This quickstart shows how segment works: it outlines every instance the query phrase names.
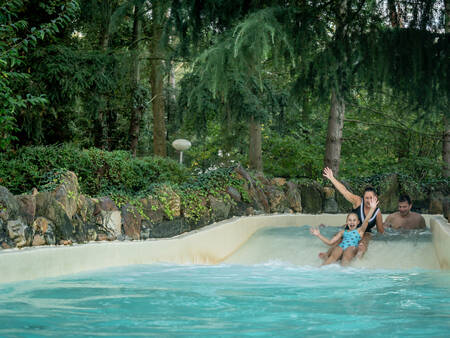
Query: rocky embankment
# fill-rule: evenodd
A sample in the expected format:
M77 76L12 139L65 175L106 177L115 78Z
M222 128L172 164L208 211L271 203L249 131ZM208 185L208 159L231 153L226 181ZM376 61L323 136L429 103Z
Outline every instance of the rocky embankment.
M80 193L77 176L72 172L67 172L53 191L40 192L33 188L33 193L14 196L4 187L0 186L0 244L3 249L18 247L50 245L67 245L73 243L84 243L89 241L120 240L144 240L150 238L158 238L171 237L234 216L275 213L347 213L352 207L332 188L322 186L314 181L298 184L282 178L268 179L261 174L251 175L240 166L233 171L242 184L237 189L234 185L226 187L222 190L196 198L195 203L186 200L167 184L153 194L130 203L116 203L108 196L92 198ZM383 184L380 193L381 209L386 213L396 210L399 187L396 177L392 174ZM432 196L424 196L416 200L421 212L449 215L449 198L439 193Z

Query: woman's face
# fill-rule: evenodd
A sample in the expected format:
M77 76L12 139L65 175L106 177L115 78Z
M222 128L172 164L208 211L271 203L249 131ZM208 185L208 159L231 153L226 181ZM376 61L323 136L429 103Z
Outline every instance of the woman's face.
M364 194L363 199L364 197L364 205L367 205L368 207L369 204L376 195L373 191L366 191Z

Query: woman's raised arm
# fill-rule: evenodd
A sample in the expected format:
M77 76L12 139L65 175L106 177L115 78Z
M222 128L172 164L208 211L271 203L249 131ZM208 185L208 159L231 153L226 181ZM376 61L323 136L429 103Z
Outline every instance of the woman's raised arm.
M349 191L348 190L344 185L335 178L331 169L327 167L325 167L323 172L323 176L330 180L330 181L335 187L344 197L346 200L352 204L354 208L358 207L361 203L362 201L361 197L354 194Z

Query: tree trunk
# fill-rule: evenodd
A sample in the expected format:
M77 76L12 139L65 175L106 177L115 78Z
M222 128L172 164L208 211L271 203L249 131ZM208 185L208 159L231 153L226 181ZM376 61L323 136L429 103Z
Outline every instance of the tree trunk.
M132 104L131 112L129 133L130 141L130 150L134 158L136 156L139 137L141 118L142 120L143 107L140 101L141 101L138 90L139 88L140 74L139 51L139 43L141 27L141 24L139 16L140 7L136 6L134 8L134 17L132 38L133 44L132 60L133 64L132 89L133 90L132 97L133 97Z
M444 123L444 130L443 141L442 156L444 164L443 165L443 177L448 178L450 177L450 117L446 116L445 112L443 117Z
M392 27L399 28L403 28L403 22L401 17L400 4L397 8L396 0L388 0L388 7L390 22Z
M249 164L250 168L255 170L259 172L263 172L262 157L262 149L261 128L261 124L251 116L249 127L250 136L249 153Z
M340 159L342 140L342 133L344 120L345 108L345 103L344 99L337 94L333 89L331 97L331 104L328 123L328 127L326 145L325 157L324 161L324 165L332 169L335 176L337 176L339 172Z
M103 92L99 96L99 103L98 107L97 120L95 124L95 145L103 149L109 149L108 134L107 118L108 114L108 100L107 96ZM102 52L106 53L108 49L110 36L110 26L112 11L112 4L107 0L102 2L102 5L104 12L103 20L101 24L100 30L99 43L99 47ZM101 70L101 74L105 72L105 67L103 66Z
M157 22L160 15L158 12L158 5L156 1L153 8L153 17L151 49L152 58L151 59L151 74L150 78L152 97L153 121L153 134L154 154L157 156L166 157L167 153L166 146L165 106L165 102L163 90L164 79L163 51L161 46L162 26Z
M447 116L449 112L443 112L443 120L444 130L443 141L442 156L444 164L443 167L443 175L446 179L450 177L450 116ZM450 0L445 0L445 31L448 35L450 32Z

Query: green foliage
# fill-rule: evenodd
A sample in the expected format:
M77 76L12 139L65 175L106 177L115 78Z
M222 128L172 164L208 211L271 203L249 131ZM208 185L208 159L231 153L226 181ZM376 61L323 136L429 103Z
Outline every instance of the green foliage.
M29 190L33 187L48 188L56 174L63 170L71 170L77 174L81 190L85 194L94 196L111 194L117 192L133 195L148 188L153 184L161 182L183 183L189 176L189 171L174 161L169 159L148 157L134 158L126 151L107 152L94 148L84 150L69 145L53 146L23 147L18 152L0 153L0 172L1 184L14 193L21 193Z
M321 140L315 139L316 140L301 139L291 136L287 136L281 137L274 133L273 134L264 136L264 146L263 151L264 155L264 170L266 174L278 177L293 178L305 177L315 179L323 166L323 144L314 143Z
M19 17L19 13L23 10L24 2L19 0L9 1L0 7L0 112L0 150L7 149L11 143L18 139L14 134L18 129L16 122L16 115L20 110L24 110L31 106L41 105L48 102L41 94L19 93L15 91L18 84L26 82L30 79L30 73L20 69L24 62L24 56L37 46L38 42L54 37L63 27L67 26L74 17L78 9L78 3L74 1L61 2L58 9L51 8L42 3L46 10L53 11L53 18L48 22L41 23L37 26L33 26L29 28L28 22L24 19Z

